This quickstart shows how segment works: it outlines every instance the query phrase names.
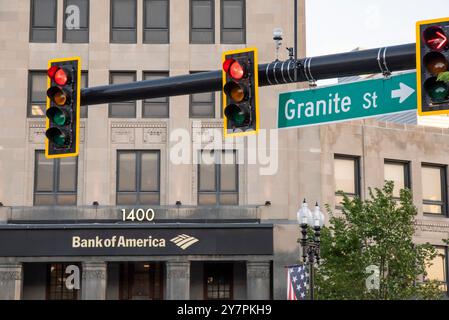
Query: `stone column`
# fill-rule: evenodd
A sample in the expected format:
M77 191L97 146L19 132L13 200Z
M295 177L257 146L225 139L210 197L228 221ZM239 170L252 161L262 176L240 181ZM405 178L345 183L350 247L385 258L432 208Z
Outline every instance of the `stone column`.
M82 292L82 300L106 300L107 270L107 262L83 262L82 267L82 284L81 288Z
M0 300L19 300L22 298L23 278L23 269L21 263L9 263L5 264L0 264Z
M270 261L265 261L259 262L247 261L246 265L247 269L247 300L270 300Z
M166 264L166 300L188 300L190 297L190 261L178 261L174 262L168 261Z

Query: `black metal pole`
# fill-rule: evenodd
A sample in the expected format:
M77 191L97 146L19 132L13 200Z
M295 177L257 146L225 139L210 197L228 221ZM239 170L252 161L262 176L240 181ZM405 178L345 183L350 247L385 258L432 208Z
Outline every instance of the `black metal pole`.
M297 0L294 0L294 59L297 60L298 56L298 42L297 36L298 38L298 32L297 27L298 29L297 23L298 25L297 14L298 16L297 7Z
M309 288L310 294L310 300L314 300L315 295L314 294L314 262L311 260L309 260L309 284L310 290Z
M307 247L306 249L307 243L307 225L302 224L300 227L301 227L301 233L302 237L300 240L300 241L302 252L303 263L306 263L307 259Z
M285 61L277 61L267 64L259 64L259 86L265 86L307 81L311 82L317 80L366 74L381 73L385 71L397 71L415 69L416 64L415 57L415 43L396 46L343 53L302 59L298 61L292 59ZM222 71L211 71L201 73L128 83L87 88L81 90L81 105L89 105L164 97L218 91L222 91ZM295 71L299 76L295 80Z

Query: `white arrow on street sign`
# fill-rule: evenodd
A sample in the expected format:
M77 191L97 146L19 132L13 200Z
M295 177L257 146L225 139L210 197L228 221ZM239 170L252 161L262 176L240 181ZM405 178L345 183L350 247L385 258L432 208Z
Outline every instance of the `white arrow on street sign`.
M401 82L400 81L399 87L400 85L400 88L392 91L391 96L393 98L400 98L399 103L401 103L402 104L406 99L412 95L415 91L414 89Z

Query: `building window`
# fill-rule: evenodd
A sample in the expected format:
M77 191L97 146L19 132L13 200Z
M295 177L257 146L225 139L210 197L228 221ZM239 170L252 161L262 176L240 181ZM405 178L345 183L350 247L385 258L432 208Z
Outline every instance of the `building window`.
M446 172L446 167L441 166L422 164L422 186L423 208L423 212L426 214L431 214L446 215L446 195L447 191Z
M426 271L427 275L424 280L435 280L441 283L440 289L447 293L448 291L448 262L447 247L436 247L437 252L437 256L432 260L431 265L426 267Z
M77 266L81 270L80 264L68 263L52 263L47 265L47 281L46 286L47 300L77 300L80 298L79 291L81 290L75 289L69 290L66 285L67 277L73 272L66 272L68 266L73 265Z
M47 79L46 71L29 71L28 90L28 117L45 117L46 103Z
M144 20L143 41L144 43L159 44L165 44L169 43L169 0L144 0Z
M82 71L81 76L81 88L88 88L88 72L86 71ZM80 117L83 118L87 118L88 116L88 106L82 105L80 108Z
M246 21L245 4L245 0L221 0L221 43L226 44L244 44L246 41L246 34L245 25Z
M214 1L210 0L190 0L190 44L212 44L215 42L214 38Z
M147 99L143 101L142 114L143 118L169 118L169 97L162 97L160 98ZM170 73L166 72L143 72L143 80L151 80L168 77Z
M57 7L57 0L31 0L30 42L55 43L56 41Z
M137 0L111 0L111 39L110 39L112 43L137 43Z
M348 197L352 199L360 195L360 179L359 158L350 156L342 155L336 155L334 161L335 190L336 192L336 202L337 206L342 203L343 199L342 195L337 193L341 191L345 193Z
M399 200L400 194L400 190L406 188L411 189L410 176L410 169L409 162L405 162L392 160L385 160L384 167L384 177L385 181L394 181L393 197Z
M117 174L117 205L160 205L160 151L118 151Z
M67 43L89 43L89 0L64 0L64 16L65 18L63 23L64 29L63 37L63 41ZM79 27L72 25L73 21L71 18L71 16L78 13L78 10L73 10L71 6L76 6L79 10Z
M73 157L57 159L47 159L43 151L36 151L35 172L34 205L38 206L47 205L76 205L77 201L77 158Z
M163 264L158 262L154 263L144 262L128 262L120 264L120 300L163 300L163 294L164 272Z
M198 205L238 205L238 166L236 156L236 151L231 150L219 151L203 150L201 154L200 164L198 166Z
M109 117L114 118L136 118L136 101L131 101L127 102L109 103ZM110 72L110 84L117 84L128 83L136 81L136 72L123 72Z
M233 300L233 263L205 263L204 268L205 266L205 278L204 282L205 288L204 287L205 296L204 294L206 300Z
M208 92L206 93L202 93L194 94L190 95L189 112L190 118L215 118L215 92ZM200 72L192 72L191 74L198 73Z

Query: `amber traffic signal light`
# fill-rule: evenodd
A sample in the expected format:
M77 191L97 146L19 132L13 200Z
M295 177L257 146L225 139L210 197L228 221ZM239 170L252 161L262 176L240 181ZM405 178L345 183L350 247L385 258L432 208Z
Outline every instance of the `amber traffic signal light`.
M418 111L419 115L449 114L449 83L439 78L445 72L449 72L449 18L423 21L417 22L416 56L418 107Z
M258 94L258 71L257 48L250 48L225 52L222 57L223 63L222 75L223 93L224 136L238 136L252 134L257 134L259 127Z
M79 133L80 111L80 85L81 77L80 58L76 57L74 58L69 58L50 60L48 64L47 106L46 113L47 118L46 125L46 144L45 153L47 158L57 158L77 156L79 152Z

